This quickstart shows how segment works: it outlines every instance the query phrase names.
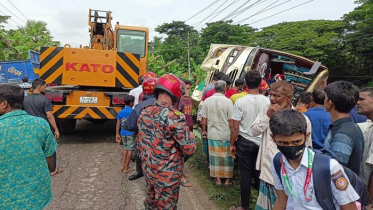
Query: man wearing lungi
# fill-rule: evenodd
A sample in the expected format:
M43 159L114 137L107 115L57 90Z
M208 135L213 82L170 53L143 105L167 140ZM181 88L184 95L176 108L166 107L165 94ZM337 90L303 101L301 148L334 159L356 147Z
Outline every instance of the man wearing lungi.
M208 139L209 160L210 170L210 177L216 177L215 184L219 186L222 185L222 178L226 178L225 185L230 186L232 185L232 181L234 166L234 161L230 154L230 126L233 109L233 104L231 100L225 97L226 88L227 86L225 81L220 80L215 83L215 94L204 101L201 112L202 120L202 137Z

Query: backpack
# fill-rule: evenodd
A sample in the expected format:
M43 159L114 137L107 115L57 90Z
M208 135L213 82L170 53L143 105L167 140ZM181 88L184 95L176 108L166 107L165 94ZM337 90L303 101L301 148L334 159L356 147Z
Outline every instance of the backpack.
M320 153L321 152L314 151L315 153L313 164L313 177L317 177L317 182L314 182L314 187L316 198L319 204L323 210L336 210L335 206L333 202L333 198L331 190L331 182L330 163L331 157L328 155ZM367 187L362 179L358 175L348 168L342 165L343 169L349 180L351 185L355 189L356 193L360 196L358 202L360 202L363 209L368 206L369 193L368 192ZM282 152L278 152L275 156L273 160L274 167L278 176L281 181L281 165L280 160L282 156Z

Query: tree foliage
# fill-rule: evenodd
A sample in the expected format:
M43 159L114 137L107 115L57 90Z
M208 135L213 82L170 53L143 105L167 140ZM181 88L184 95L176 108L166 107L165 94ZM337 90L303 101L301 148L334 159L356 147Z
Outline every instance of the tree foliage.
M53 41L53 37L50 32L47 28L47 24L43 21L39 21L29 20L24 27L20 27L17 29L5 30L1 25L1 23L4 23L10 18L5 16L0 16L0 60L17 60L28 59L28 50L40 51L42 46L59 46L61 43Z
M211 23L207 23L207 27L198 32L193 27L188 25L181 21L174 21L171 23L165 23L157 27L156 31L160 33L163 37L155 37L150 44L151 54L159 59L163 66L170 63L167 70L159 70L159 73L173 71L172 68L177 68L179 73L188 72L187 45L189 40L190 57L193 62L191 69L192 74L196 72L201 68L198 68L204 59L211 43L226 44L232 44L250 46L259 46L292 53L306 57L315 60L320 61L329 68L330 74L329 81L340 80L348 80L362 86L372 80L373 74L372 70L373 66L373 0L356 0L355 2L359 6L339 20L314 20L291 22L284 22L264 28L260 30L244 25L233 25L231 21L220 21ZM193 75L195 79L202 80L203 72ZM153 63L149 63L149 69L159 69Z
M222 44L228 44L247 45L249 42L250 36L254 33L256 29L248 26L240 25L233 25L231 20L227 21L220 21L211 23L207 23L207 28L202 29L201 36L200 45L204 52L207 52L209 48L211 43Z

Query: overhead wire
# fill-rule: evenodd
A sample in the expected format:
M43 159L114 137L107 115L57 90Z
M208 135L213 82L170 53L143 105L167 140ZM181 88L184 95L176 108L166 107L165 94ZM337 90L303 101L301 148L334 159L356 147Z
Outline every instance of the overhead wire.
M249 9L254 8L254 7L259 5L267 1L268 0L259 0L253 4L250 5L245 8L244 8L235 14L232 18L233 19L240 15L244 12L248 10Z
M283 5L291 1L292 0L288 0L286 1L281 3L274 6L273 6L272 5L276 3L277 2L279 1L277 1L273 2L273 3L266 7L254 14L246 18L240 20L234 23L235 24L239 24L247 20L252 17L253 17L262 13L270 10ZM272 7L270 7L270 6L272 6ZM269 6L270 8L268 8Z
M215 9L212 13L202 20L192 26L196 27L200 25L202 23L207 19L216 13L216 11L217 11L227 2L229 1L227 0L225 0L219 7Z
M240 1L241 0L233 0L233 2L226 7L222 9L215 14L215 16L214 16L207 21L205 22L207 23L211 22L213 19L219 15L225 10L234 4ZM204 23L196 30L198 30L203 27L205 23Z
M186 22L190 20L201 13L209 8L216 3L220 1L221 0L217 0L215 1L209 5L198 12L183 22Z
M229 14L220 20L223 21L232 16L235 14L236 14L237 11L251 1L252 0L247 0L246 2L233 11Z
M20 20L25 23L27 22L25 21L24 20L20 18L7 8L1 3L0 4L3 8L4 8L9 12L19 19Z
M23 26L11 18L11 16L7 15L3 12L0 10L0 11L4 16L9 17L9 21L10 20L17 24L19 26L17 27L21 27Z
M30 19L22 12L9 0L6 0L11 4L12 4L13 7L17 10L28 20Z
M264 20L277 15L290 10L304 5L313 1L314 0L310 0L306 2L300 4L287 9L274 14L267 17L261 19L257 21L253 22L249 24L246 25L249 25L260 22Z

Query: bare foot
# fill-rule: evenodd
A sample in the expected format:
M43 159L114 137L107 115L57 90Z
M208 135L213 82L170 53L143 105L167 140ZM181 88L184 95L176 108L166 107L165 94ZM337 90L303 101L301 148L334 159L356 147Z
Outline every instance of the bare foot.
M130 172L134 171L134 169L133 168L129 168L129 167L125 169L124 168L123 173L128 174Z
M233 181L230 179L226 179L225 184L225 186L229 186L229 187L233 185Z

